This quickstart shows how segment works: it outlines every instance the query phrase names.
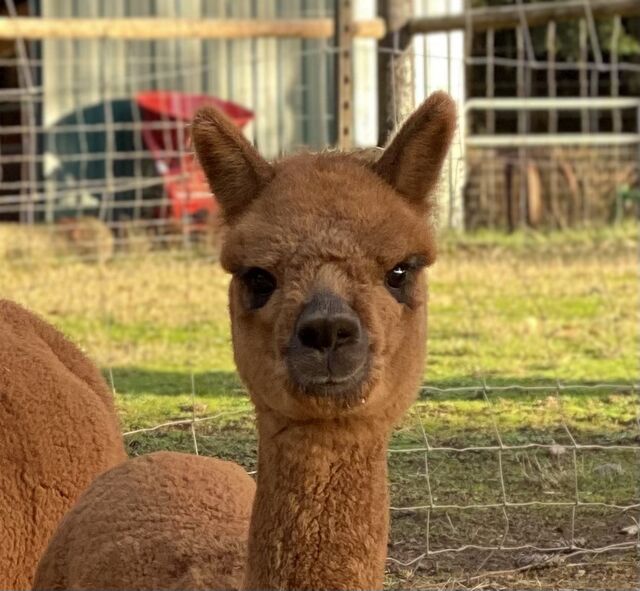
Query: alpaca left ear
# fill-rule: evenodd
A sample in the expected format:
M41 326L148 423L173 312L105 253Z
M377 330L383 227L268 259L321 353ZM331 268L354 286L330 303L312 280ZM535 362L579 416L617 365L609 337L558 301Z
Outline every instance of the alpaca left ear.
M241 216L272 178L274 174L272 167L256 150L233 123L219 111L211 107L203 107L196 113L191 126L191 135L198 159L205 173L212 190L215 194L226 222L231 223Z
M432 201L430 198L438 182L444 161L448 152L456 127L456 110L454 100L445 92L435 92L408 118L373 167L374 171L411 202L430 210Z

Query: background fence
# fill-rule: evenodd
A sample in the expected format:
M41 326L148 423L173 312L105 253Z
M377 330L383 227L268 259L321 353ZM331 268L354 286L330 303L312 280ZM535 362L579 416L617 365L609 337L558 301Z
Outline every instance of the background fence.
M24 2L5 0L0 44L0 293L43 313L79 341L104 369L118 397L130 454L169 448L221 455L255 468L255 443L250 406L233 372L225 307L225 279L214 265L217 240L206 219L214 206L192 159L185 123L203 95L221 98L263 153L271 158L304 146L319 150L336 143L372 146L404 113L433 90L447 88L459 102L460 130L440 188L442 229L484 230L455 237L444 231L441 260L431 273L430 354L426 385L410 416L394 436L390 457L393 532L389 550L389 586L543 586L630 586L637 568L640 504L640 432L637 355L637 249L631 220L637 214L640 150L640 15L635 2L473 2L429 0L381 3L378 12L373 1L237 2L160 1ZM525 232L509 237L489 230L558 228L564 231L546 236ZM120 18L156 19L134 27ZM61 22L61 18L87 18L91 23Z
M246 125L246 133L269 158L303 146L319 149L343 139L337 129L349 129L349 142L368 146L384 139L392 126L433 89L446 88L462 103L461 140L455 147L443 185L443 219L452 227L572 226L587 223L607 223L625 216L636 199L640 128L640 73L637 7L633 2L565 2L511 3L438 18L437 11L461 11L462 1L432 0L389 2L387 23L376 17L373 0L348 3L349 34L342 39L348 60L336 44L333 1L281 2L87 2L34 2L6 0L4 13L41 15L39 28L27 19L10 21L4 26L0 70L2 180L0 218L7 220L54 222L62 218L96 214L120 234L132 226L144 226L151 237L183 231L197 207L203 188L185 181L191 174L186 123L202 94L231 100L252 112L235 115ZM184 19L191 27L175 28L170 18ZM290 26L268 29L275 16ZM417 9L436 16L410 19ZM70 28L68 17L88 19ZM340 91L350 93L348 101L338 101ZM138 18L137 28L121 18ZM353 76L337 76L345 66ZM216 19L208 28L200 19ZM170 90L170 97L152 94Z

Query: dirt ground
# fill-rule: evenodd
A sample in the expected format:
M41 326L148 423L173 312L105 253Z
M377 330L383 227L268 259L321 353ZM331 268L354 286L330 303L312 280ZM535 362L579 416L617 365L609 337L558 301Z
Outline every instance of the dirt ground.
M394 516L392 537L401 541L390 543L389 554L394 559L389 561L387 583L389 589L582 589L586 590L605 589L627 590L640 587L640 577L638 548L622 549L612 548L609 552L592 553L575 550L552 552L541 552L529 549L514 551L489 551L471 550L431 555L415 560L424 554L425 547L419 538L406 537L402 533L406 525L405 520L425 521L414 515ZM510 516L510 530L519 532L517 536L525 544L540 537L540 523L548 524L550 532L555 532L559 547L567 544L570 516L561 512L545 510L544 515L538 514L534 519L527 511L513 512ZM591 540L597 539L600 546L629 542L629 536L620 533L623 527L628 526L632 516L628 514L589 511L583 518L590 523L583 527ZM493 529L496 535L502 521L496 511L495 520L489 515L483 518L477 516L464 519L464 528L474 527L486 534ZM577 534L576 543L584 542L588 539ZM640 513L636 511L634 517L638 521Z

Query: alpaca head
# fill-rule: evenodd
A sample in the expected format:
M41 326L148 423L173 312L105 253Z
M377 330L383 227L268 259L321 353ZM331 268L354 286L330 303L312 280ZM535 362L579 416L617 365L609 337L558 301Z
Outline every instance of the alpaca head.
M192 134L197 154L220 205L226 228L221 257L223 267L232 274L230 301L234 353L238 369L259 411L269 409L292 420L333 419L352 415L395 420L411 403L422 374L426 325L426 289L423 269L434 261L435 248L431 216L433 192L455 128L455 111L451 99L443 93L434 94L411 116L376 162L341 153L299 154L268 164L231 123L210 108L200 111L193 122Z

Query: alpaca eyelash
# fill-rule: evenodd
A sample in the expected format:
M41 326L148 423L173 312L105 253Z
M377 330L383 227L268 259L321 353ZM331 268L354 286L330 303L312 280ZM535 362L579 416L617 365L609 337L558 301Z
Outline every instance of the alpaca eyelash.
M417 255L412 255L406 259L400 264L403 264L413 271L418 271L427 266L427 257L421 254L415 254Z
M377 261L378 265L381 267L387 272L398 266L403 266L412 271L418 271L427 266L428 266L428 257L424 254L412 254L402 258L391 262L386 256L384 260L381 256Z

